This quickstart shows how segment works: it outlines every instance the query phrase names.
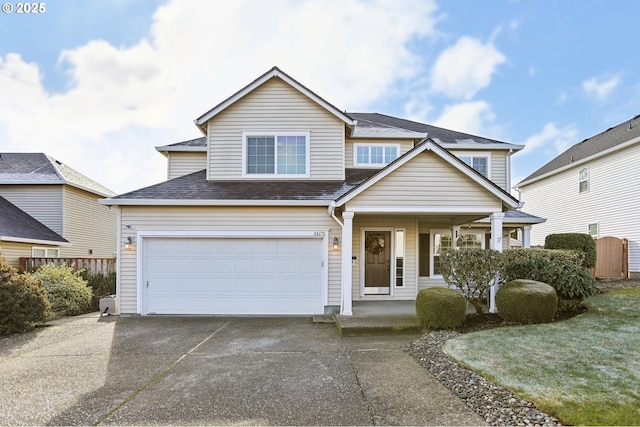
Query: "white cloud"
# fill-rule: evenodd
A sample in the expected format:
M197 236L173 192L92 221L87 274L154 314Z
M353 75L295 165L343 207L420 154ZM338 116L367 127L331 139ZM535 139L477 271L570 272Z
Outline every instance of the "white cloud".
M572 124L563 127L559 127L554 123L547 123L540 132L528 138L525 142L525 148L519 152L520 156L531 153L534 151L543 154L547 161L561 153L577 142L578 134L577 128Z
M607 79L594 77L587 80L582 83L582 87L588 97L601 101L607 99L619 85L623 79L620 73Z
M436 126L459 131L471 134L489 137L498 138L500 133L498 128L494 127L492 124L495 119L495 114L492 112L490 104L484 101L475 101L451 105L447 106L439 117L432 123Z
M506 57L491 43L484 44L479 40L466 36L460 38L455 44L442 52L437 59L432 69L431 82L431 90L442 93L451 98L469 100L479 91L489 85L492 77L498 66L506 61Z
M25 62L19 55L9 54L0 60L0 134L8 138L3 143L4 151L43 151L118 192L126 191L165 179L165 159L152 147L200 136L193 123L194 119L275 65L279 67L339 108L352 110L363 109L385 95L399 81L414 78L424 66L414 41L434 35L436 5L433 1L389 0L328 2L317 0L298 1L284 0L262 1L240 0L194 1L174 0L156 10L147 38L127 47L114 46L109 41L97 40L60 53L59 63L69 74L69 90L53 95L43 86L39 64Z

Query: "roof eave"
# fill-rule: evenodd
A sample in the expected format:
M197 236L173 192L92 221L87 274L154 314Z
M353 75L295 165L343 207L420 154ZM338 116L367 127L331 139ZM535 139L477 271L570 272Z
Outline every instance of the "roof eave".
M12 242L17 243L38 244L42 244L68 247L73 245L67 241L62 242L60 241L55 241L43 239L37 239L23 238L12 236L0 236L0 241Z
M240 199L236 200L226 199L184 200L186 199L101 199L98 203L109 206L329 206L332 200L262 200Z
M438 142L440 146L449 150L464 149L494 149L507 150L518 151L522 150L526 146L521 145L506 143L472 143L452 143Z

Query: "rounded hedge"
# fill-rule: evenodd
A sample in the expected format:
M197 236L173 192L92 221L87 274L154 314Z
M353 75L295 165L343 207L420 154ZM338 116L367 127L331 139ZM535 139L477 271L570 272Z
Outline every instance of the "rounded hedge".
M76 315L88 312L93 294L86 281L81 277L80 272L75 271L70 267L65 265L57 266L50 263L38 268L35 272L31 273L31 277L40 281L46 290L48 298L51 304L51 308L55 313L63 315Z
M427 328L436 329L450 329L458 327L462 325L466 318L466 300L458 291L446 288L428 288L420 291L417 296L416 301L416 313L419 323Z
M558 297L554 288L546 283L531 280L521 279L517 279L506 283L502 285L496 294L496 305L498 310L498 314L503 320L525 324L536 323L544 323L552 321L556 311L558 302Z

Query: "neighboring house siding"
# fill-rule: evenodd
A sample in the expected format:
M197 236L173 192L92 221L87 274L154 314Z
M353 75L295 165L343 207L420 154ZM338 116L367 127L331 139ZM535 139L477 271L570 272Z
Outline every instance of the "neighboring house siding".
M32 257L32 246L43 247L56 247L46 245L12 242L0 241L0 253L2 257L6 260L8 264L14 267L19 267L19 257Z
M498 198L492 196L478 184L462 174L433 153L427 152L421 154L399 169L391 173L380 181L347 203L347 209L355 209L359 207L386 207L390 208L411 207L430 209L437 208L441 210L450 208L454 211L466 208L472 211L491 207L500 212L501 206Z
M272 79L232 105L209 121L208 125L209 147L209 179L233 180L242 178L242 132L310 132L310 179L331 180L339 180L344 178L344 123L326 110L287 84L277 79Z
M206 167L206 152L170 152L168 155L168 179L172 179L205 169Z
M63 185L0 185L0 195L19 208L45 225L58 234L63 235L64 228L63 223Z
M382 139L347 139L345 149L345 164L347 168L353 168L354 166L353 160L354 144L377 144L400 145L400 152L398 153L398 157L404 154L413 148L414 144L413 140L404 140Z
M64 198L64 231L63 236L73 245L61 248L61 257L79 257L108 258L113 257L116 250L116 227L117 215L116 210L99 204L98 200L102 197L92 193L65 185Z
M126 237L142 231L192 231L196 232L233 231L243 232L290 231L298 230L305 231L329 231L328 243L332 241L333 237L341 237L341 227L328 215L326 207L303 208L215 207L137 207L121 206L122 218L121 241L125 241ZM137 313L137 283L136 250L128 250L121 248L120 302L121 312L126 313ZM341 285L341 253L329 248L328 305L340 305ZM125 228L128 224L132 228Z
M587 233L589 224L598 223L599 232L598 237L612 236L629 239L629 272L640 274L640 219L638 215L640 211L640 176L637 172L637 168L640 163L640 146L637 145L575 167L537 182L521 187L521 200L525 202L524 208L527 212L548 219L545 223L539 224L531 229L531 245L543 245L547 234L572 232ZM587 192L579 193L579 170L586 166L589 172L589 188Z

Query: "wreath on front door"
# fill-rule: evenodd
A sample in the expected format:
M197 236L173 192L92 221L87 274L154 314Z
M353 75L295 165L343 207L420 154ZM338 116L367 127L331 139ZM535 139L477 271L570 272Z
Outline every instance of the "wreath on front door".
M366 239L365 249L369 253L375 255L380 254L384 249L385 243L384 236L378 232L374 234L369 234Z

